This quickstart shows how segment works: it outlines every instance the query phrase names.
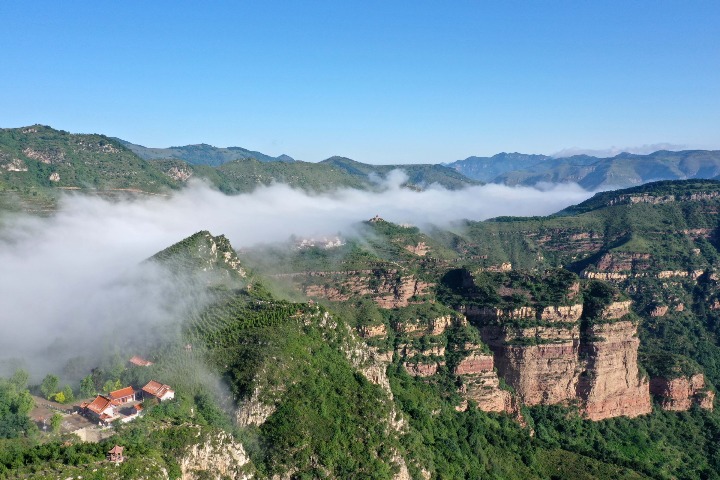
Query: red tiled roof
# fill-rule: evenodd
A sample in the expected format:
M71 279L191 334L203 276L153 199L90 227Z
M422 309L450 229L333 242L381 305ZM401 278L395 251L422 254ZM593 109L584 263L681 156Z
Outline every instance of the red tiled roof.
M169 391L172 391L171 387L168 385L161 384L158 382L152 380L142 388L143 391L149 394L157 397L161 397Z
M107 453L116 454L122 454L124 447L117 445L116 445Z
M133 356L129 361L131 363L137 366L143 366L145 367L153 365L153 362L147 360L141 357L137 356Z
M109 397L113 400L119 399L125 397L134 395L135 391L134 390L131 386L129 386L112 392L110 392Z
M87 409L99 415L109 406L111 405L111 401L109 398L99 395L98 395L94 401L87 405Z

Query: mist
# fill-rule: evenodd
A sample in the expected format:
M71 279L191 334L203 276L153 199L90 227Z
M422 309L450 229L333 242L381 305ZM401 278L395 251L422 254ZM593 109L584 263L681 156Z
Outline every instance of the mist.
M341 189L327 194L311 194L280 184L259 188L252 193L229 197L199 182L171 196L115 201L89 196L67 194L61 198L58 211L51 217L16 216L5 219L0 228L0 367L20 364L36 378L49 372L59 373L69 359L81 357L89 359L114 351L128 357L139 354L161 335L179 337L178 320L207 301L202 291L179 284L156 265L141 262L158 251L198 231L207 229L214 235L225 234L237 250L268 242L287 241L291 235L306 237L341 234L345 237L353 236L354 224L378 215L391 222L443 226L460 219L480 220L502 215L546 215L586 199L593 194L575 185L547 186L543 189L486 185L451 191L435 186L419 192L400 187L407 178L401 171L391 172L376 192Z
M614 146L604 149L589 149L574 147L564 149L550 155L555 158L563 158L578 155L587 155L599 158L608 158L613 157L622 153L627 153L641 155L647 155L661 150L676 151L687 149L687 145L674 144L668 143L657 143L653 144L646 144L639 146L634 146L618 147Z

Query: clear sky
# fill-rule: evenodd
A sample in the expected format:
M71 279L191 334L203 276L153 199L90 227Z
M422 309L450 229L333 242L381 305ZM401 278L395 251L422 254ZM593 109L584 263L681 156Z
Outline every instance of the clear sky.
M101 133L154 147L199 143L241 147L313 161L340 154L367 163L447 162L474 155L490 155L502 151L549 154L568 148L598 149L665 143L692 148L720 148L720 2L668 1L374 1L117 1L35 1L7 0L0 2L0 128L40 123L77 133Z

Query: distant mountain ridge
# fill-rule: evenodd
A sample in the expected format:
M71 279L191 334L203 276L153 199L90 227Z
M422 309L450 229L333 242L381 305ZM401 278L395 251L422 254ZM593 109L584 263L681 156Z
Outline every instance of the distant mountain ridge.
M240 148L220 149L205 144L168 149L149 149L99 134L75 134L41 125L0 130L0 210L22 210L40 213L55 210L58 191L68 190L105 195L164 194L184 187L191 178L202 179L224 193L233 194L253 191L257 187L281 183L308 191L321 192L342 188L369 190L381 188L380 181L392 170L401 169L409 175L402 187L421 190L435 183L449 189L458 189L478 183L447 167L440 165L370 165L339 157L316 163L297 161L288 156L273 157ZM240 158L229 160L233 155Z
M118 138L113 138L145 160L171 159L179 159L194 165L200 165L219 166L235 160L246 159L255 159L262 162L292 162L296 160L285 154L275 157L256 151L249 150L241 147L216 147L206 144L200 144L162 148L150 148L135 144Z
M720 151L696 150L672 151L662 150L646 155L623 153L607 158L601 158L585 155L558 158L542 155L531 155L516 153L503 153L490 157L470 157L446 165L470 178L484 182L517 185L533 186L539 183L576 183L589 190L630 187L653 181L668 180L678 180L698 178L712 179L720 177Z

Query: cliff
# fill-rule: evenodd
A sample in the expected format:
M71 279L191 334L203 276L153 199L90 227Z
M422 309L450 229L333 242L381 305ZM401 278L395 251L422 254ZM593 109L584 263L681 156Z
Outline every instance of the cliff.
M418 279L415 275L405 274L399 270L368 270L370 271L328 272L314 272L306 276L304 290L307 296L317 298L325 298L332 301L346 301L352 298L367 296L371 298L382 308L394 308L407 306L413 298L423 297L429 294L432 284Z
M580 353L585 359L584 368L580 376L577 388L577 396L584 404L585 413L590 420L600 420L620 416L634 417L650 413L652 409L649 392L649 381L639 376L637 353L640 341L637 337L637 327L632 321L616 321L618 322L599 323L589 327L586 333L590 340L582 344ZM624 311L623 305L612 308L617 312Z
M584 321L582 304L566 305L553 305L541 308L525 307L510 309L485 308L467 309L472 322L479 326L483 341L491 347L499 374L515 391L520 402L526 405L580 403L586 416L593 420L622 416L633 417L651 412L648 380L640 379L637 360L639 343L636 324L626 319L631 312L631 300L610 302L594 314L598 317Z
M202 436L198 430L198 436L204 440L187 448L180 458L179 462L182 473L181 480L221 480L227 478L246 480L253 478L253 467L242 445L234 440L227 432L221 432L208 436Z
M480 352L476 345L466 345L466 349L471 352L461 360L455 368L454 373L460 377L462 384L459 391L465 400L464 404L457 409L462 410L466 408L468 399L476 402L479 409L488 412L503 412L510 413L514 410L511 393L500 388L500 380L494 369L493 355L489 354L484 354Z
M514 388L521 402L528 405L565 403L574 398L578 375L579 325L546 327L541 326L525 328L509 326L489 326L481 328L482 338L493 350L499 375Z
M707 388L705 384L705 379L703 374L696 374L689 377L683 376L671 379L660 377L653 378L650 382L650 392L657 397L660 402L662 409L672 411L682 411L689 410L694 404L703 409L710 410L714 408L715 393Z

